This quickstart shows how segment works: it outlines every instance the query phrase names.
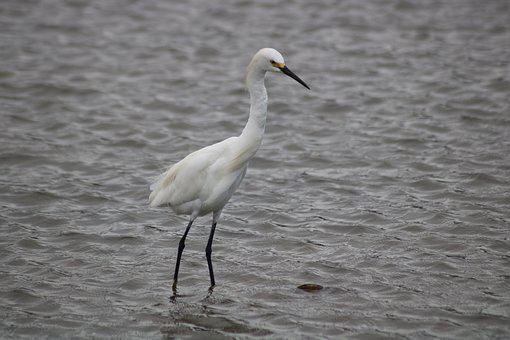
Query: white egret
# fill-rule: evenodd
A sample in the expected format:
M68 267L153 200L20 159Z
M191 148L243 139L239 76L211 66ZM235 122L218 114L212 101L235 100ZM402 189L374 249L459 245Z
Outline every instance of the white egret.
M247 123L240 135L203 148L190 154L180 161L169 168L152 184L149 200L152 207L163 206L168 206L177 214L189 215L189 222L179 243L178 251L174 274L173 290L175 295L181 257L185 244L186 237L194 220L198 217L209 213L213 214L212 226L206 248L206 255L210 277L211 288L215 286L215 282L211 258L212 248L212 243L217 223L223 208L238 187L244 177L249 163L261 145L265 129L267 109L267 94L265 86L265 78L266 72L282 73L291 77L307 88L311 89L302 80L286 67L283 57L279 52L271 48L263 48L254 55L247 69L246 84L249 92L251 105Z

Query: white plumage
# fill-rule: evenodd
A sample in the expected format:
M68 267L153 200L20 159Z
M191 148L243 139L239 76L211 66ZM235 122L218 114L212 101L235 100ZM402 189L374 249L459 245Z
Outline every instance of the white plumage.
M304 82L286 67L282 55L276 50L269 48L265 48L258 51L254 56L247 69L246 83L250 96L250 112L248 121L240 136L232 137L218 143L203 148L190 154L163 173L150 187L151 191L149 198L151 207L168 206L177 214L185 214L190 216L190 221L180 242L174 277L174 283L173 288L175 293L180 260L186 236L195 218L213 212L213 223L206 251L212 288L215 284L211 259L211 246L216 224L223 208L229 200L245 176L248 164L257 151L262 141L265 129L267 106L267 94L264 82L266 72L284 73L308 88Z
M151 185L150 204L153 207L168 205L178 214L190 215L191 220L209 213L219 211L227 202L239 185L246 172L248 162L258 149L240 142L240 137L233 137L191 153L179 162L172 166Z

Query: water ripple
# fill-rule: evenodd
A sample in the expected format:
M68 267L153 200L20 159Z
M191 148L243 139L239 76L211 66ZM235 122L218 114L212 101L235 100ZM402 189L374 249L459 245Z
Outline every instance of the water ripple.
M449 2L389 0L375 2L295 0L284 5L274 1L207 3L198 0L182 3L159 1L75 1L51 0L43 2L5 2L0 10L0 39L5 47L0 52L0 143L1 231L0 246L0 327L3 338L158 338L191 337L358 338L509 338L510 298L508 287L510 179L508 75L509 7L505 1L465 1L461 6ZM191 229L181 269L180 295L174 304L169 301L176 246L187 221L164 210L147 207L148 182L170 164L201 147L239 133L248 115L248 98L243 86L243 69L257 48L268 45L283 51L289 65L314 88L307 93L287 79L268 75L269 113L265 140L241 186L225 210L217 230L213 254L218 285L210 295L204 251L211 221L203 218ZM305 283L320 284L325 289L309 292L296 288Z

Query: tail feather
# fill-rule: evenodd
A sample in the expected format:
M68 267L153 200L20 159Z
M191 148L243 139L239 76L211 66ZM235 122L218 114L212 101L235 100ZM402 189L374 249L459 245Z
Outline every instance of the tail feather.
M171 187L173 181L174 181L177 174L177 170L178 166L174 165L165 172L157 177L154 182L150 186L151 192L149 196L149 202L151 207L156 207L161 205L170 203L170 199Z
M165 173L164 173L160 175L150 184L150 188L149 186L151 192L149 196L149 203L151 207L156 207L160 204L158 204L156 198L160 192L162 179L164 178Z

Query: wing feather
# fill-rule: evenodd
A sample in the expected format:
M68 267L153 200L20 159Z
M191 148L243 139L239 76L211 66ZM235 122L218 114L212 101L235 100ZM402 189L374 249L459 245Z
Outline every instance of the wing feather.
M220 160L222 154L224 154L228 146L228 139L223 141L196 151L190 154L180 161L172 166L165 172L157 178L151 186L151 193L149 197L150 206L155 207L163 205L178 206L187 202L193 201L199 198L202 190L206 186L208 172L212 165Z

